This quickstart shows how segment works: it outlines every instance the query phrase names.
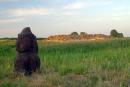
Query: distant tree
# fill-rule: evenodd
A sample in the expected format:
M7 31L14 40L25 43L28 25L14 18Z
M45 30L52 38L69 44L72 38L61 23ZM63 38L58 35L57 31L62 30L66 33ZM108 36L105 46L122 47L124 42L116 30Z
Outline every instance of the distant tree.
M86 35L86 33L84 32L80 32L80 35Z
M113 37L118 37L118 33L114 28L112 31L111 29L110 35Z
M78 33L76 32L72 32L71 35L76 36L78 36Z
M118 37L120 38L124 37L123 33L118 33Z
M115 37L120 38L124 37L123 34L124 33L118 33L114 28L113 31L112 29L110 33L112 37Z

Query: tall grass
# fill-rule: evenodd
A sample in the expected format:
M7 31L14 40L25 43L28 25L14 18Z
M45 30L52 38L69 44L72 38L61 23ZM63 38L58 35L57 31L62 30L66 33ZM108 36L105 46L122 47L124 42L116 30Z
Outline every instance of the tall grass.
M79 87L79 85L82 87L127 87L129 86L130 72L130 39L117 39L115 40L102 41L86 42L81 42L61 43L54 43L50 42L48 43L40 41L39 42L39 54L41 61L41 76L45 81L44 85L47 87L59 86L64 87ZM10 80L13 72L13 62L16 54L15 49L15 44L10 44L1 43L0 48L0 80L4 83L5 79ZM16 83L13 83L9 81L10 83L14 84Z

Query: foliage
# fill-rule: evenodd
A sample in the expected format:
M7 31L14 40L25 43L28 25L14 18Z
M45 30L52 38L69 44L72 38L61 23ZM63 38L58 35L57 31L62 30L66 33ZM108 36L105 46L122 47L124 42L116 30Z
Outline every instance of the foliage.
M80 32L80 35L86 35L86 33L84 32Z
M123 34L124 33L118 33L118 37L120 38L124 37Z
M74 36L78 36L78 33L76 32L72 32L71 35Z
M113 29L114 30L111 30L110 34L112 37L116 37L120 38L124 37L123 34L124 33L118 33L117 30Z

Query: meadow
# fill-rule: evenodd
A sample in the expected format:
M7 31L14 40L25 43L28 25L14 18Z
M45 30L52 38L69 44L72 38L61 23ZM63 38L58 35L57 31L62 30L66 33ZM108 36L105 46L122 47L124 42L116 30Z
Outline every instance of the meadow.
M116 39L100 41L91 41L61 42L48 42L41 40L38 41L39 47L39 54L41 61L41 71L40 73L36 73L29 77L26 77L22 75L21 76L15 77L13 71L13 65L16 54L15 47L15 40L0 40L0 87L129 87L130 85L130 40L129 38L126 38L122 39Z

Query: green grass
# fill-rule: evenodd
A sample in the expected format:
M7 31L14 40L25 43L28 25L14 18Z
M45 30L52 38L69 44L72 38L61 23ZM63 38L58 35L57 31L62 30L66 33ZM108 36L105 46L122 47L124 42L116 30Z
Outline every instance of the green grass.
M37 85L41 87L93 87L126 87L130 86L130 39L129 38L125 39L119 39L104 41L83 42L77 42L63 43L39 41L39 54L41 61L41 74L32 76L33 77L22 77L14 78L13 75L13 65L16 53L15 50L15 42L7 41L0 42L0 87L25 87L25 86L29 87L32 83L33 81L34 87Z

